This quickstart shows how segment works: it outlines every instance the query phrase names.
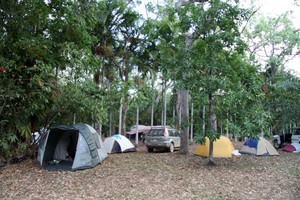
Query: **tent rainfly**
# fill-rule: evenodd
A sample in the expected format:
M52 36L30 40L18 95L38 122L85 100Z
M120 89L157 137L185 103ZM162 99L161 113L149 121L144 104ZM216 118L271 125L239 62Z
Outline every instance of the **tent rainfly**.
M136 149L129 139L124 136L119 134L116 134L112 136L105 139L103 143L104 143L104 147L108 153L117 153L132 152L136 151Z
M38 155L37 159L41 166L49 170L73 170L71 171L82 169L91 168L95 166L100 163L108 157L108 155L105 149L102 141L100 137L94 128L86 124L77 124L72 126L68 125L58 125L51 127L40 142L38 150Z
M229 138L225 137L226 136L221 136L220 138L213 142L213 157L217 158L218 157L232 157L232 153L236 150L235 149L232 143ZM209 155L209 151L210 143L208 138L206 136L206 140L205 144L201 144L196 150L195 154L201 156L208 157Z
M279 155L279 154L276 150L271 144L271 143L264 138L260 136L258 140L254 138L249 138L244 144L240 150L240 153L244 154L248 154L260 156L270 156Z
M283 151L290 152L299 153L300 151L300 143L293 143L285 145L282 149Z

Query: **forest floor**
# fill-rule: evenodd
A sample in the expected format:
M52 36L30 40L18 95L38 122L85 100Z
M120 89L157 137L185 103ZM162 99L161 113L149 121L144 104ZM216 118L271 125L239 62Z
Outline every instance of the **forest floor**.
M29 159L17 164L11 164L0 168L0 199L28 199L32 200L53 199L70 199L74 200L85 199L138 199L149 199L153 200L164 199L196 199L228 199L232 200L251 199L280 199L293 200L300 199L300 154L279 151L280 156L262 157L243 155L239 158L215 158L216 166L207 165L208 159L193 154L197 145L189 145L190 154L186 155L181 155L178 150L173 153L163 152L148 153L143 145L137 147L137 152L132 153L112 154L101 164L91 169L72 172L68 171L48 171L40 167L35 160ZM241 143L234 143L236 149L240 149Z

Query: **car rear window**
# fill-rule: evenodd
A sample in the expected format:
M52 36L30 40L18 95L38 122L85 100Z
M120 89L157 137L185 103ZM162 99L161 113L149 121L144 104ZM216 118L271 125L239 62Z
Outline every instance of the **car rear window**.
M149 134L149 136L164 136L164 129L152 129Z

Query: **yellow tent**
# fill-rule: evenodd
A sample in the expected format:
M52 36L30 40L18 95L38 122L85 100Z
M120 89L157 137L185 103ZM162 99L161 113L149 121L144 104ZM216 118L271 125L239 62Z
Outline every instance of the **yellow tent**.
M214 141L213 146L213 157L232 157L232 152L236 150L235 149L232 143L229 138L225 137L226 136L221 136L219 140ZM208 157L209 155L209 140L206 136L206 140L205 144L200 145L197 148L195 153L196 155Z

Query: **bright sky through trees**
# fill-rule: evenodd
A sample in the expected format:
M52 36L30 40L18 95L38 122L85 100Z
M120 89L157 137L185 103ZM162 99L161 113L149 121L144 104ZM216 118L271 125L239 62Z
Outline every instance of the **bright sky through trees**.
M287 11L293 11L292 15L293 17L292 19L294 23L295 27L300 28L300 6L296 6L294 3L294 0L277 1L271 0L256 0L256 1L261 8L260 9L260 13L267 16L274 16L274 17L284 13ZM287 63L287 68L290 69L295 70L299 75L300 73L300 55L297 56L297 57ZM246 1L250 2L250 0Z
M241 0L242 4L246 7L250 7L251 5L251 1L255 6L256 7L260 7L260 9L259 13L260 13L266 16L270 16L275 17L280 15L286 12L287 11L293 11L292 15L293 17L292 19L294 23L295 27L296 27L300 28L300 6L296 6L293 0L276 1L272 0ZM300 55L287 63L287 69L290 69L295 70L296 73L300 74ZM143 0L142 6L141 4L138 9L141 11L144 10L146 4L150 2L155 5L156 4L160 2L160 0ZM145 12L143 14L146 16Z

